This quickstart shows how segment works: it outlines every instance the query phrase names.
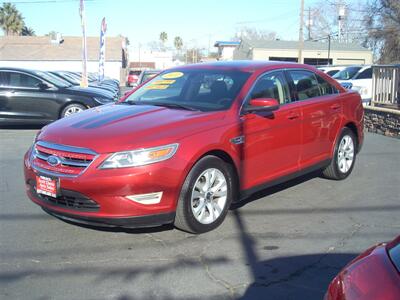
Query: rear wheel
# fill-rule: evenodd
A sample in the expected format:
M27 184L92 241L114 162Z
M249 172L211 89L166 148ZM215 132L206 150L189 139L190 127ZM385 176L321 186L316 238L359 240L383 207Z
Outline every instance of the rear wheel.
M188 175L183 185L177 207L175 222L175 226L180 229L193 233L203 233L214 229L222 223L228 211L231 202L234 196L233 185L233 174L232 167L217 157L213 156L206 156L197 162Z
M356 149L357 145L355 136L352 130L346 127L342 131L336 143L334 155L330 164L323 172L323 175L327 178L338 180L344 179L349 176L353 169L356 157Z
M86 109L86 107L82 105L77 103L73 103L68 105L63 109L61 114L61 118L67 117L74 114L78 113Z

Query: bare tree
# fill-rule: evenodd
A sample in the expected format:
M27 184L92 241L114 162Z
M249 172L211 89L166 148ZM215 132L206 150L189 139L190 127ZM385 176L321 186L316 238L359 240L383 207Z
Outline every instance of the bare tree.
M365 43L376 51L379 56L379 63L400 63L400 2L397 0L376 0L370 4L368 16L365 23L366 28L368 32L368 37L365 41Z
M244 39L253 41L266 40L273 40L277 39L277 35L276 32L269 31L265 30L259 30L255 28L251 27L247 27L245 26L237 29L237 31L236 36L232 39L239 40Z

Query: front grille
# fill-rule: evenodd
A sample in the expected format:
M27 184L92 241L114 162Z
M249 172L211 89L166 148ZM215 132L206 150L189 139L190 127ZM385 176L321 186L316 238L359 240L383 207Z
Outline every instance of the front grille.
M63 189L60 190L60 195L56 198L49 196L41 194L36 193L35 181L31 180L27 183L29 184L31 193L38 199L46 203L56 206L73 210L84 211L89 212L98 211L100 208L99 204L93 200L77 192Z
M41 171L48 171L56 174L63 175L77 176L85 170L96 157L96 153L88 149L54 144L53 144L40 141L36 143L32 152L32 165ZM55 160L55 163L51 164L51 159Z

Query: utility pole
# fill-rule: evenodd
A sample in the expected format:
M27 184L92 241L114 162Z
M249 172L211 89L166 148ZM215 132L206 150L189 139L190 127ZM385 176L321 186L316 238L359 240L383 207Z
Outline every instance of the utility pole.
M345 5L341 2L338 7L338 28L339 42L342 42L343 40L344 32L344 25L345 21L346 11Z
M298 63L303 63L303 59L302 54L304 46L303 28L304 24L304 0L301 0L300 14L300 18L299 37L299 44L298 59Z

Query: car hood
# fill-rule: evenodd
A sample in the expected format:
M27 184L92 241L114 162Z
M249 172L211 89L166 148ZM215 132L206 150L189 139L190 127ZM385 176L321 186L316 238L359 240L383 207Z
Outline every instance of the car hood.
M38 140L65 145L88 148L98 153L105 153L157 146L176 142L185 137L207 130L211 130L224 124L225 112L203 112L172 109L163 107L146 105L109 104L87 110L72 116L64 118L48 125L41 130Z
M95 97L100 97L112 99L114 97L113 93L104 89L97 88L95 87L91 87L83 88L79 86L71 86L65 89L75 94L84 95L86 96Z

